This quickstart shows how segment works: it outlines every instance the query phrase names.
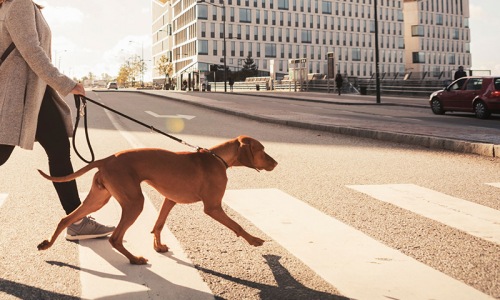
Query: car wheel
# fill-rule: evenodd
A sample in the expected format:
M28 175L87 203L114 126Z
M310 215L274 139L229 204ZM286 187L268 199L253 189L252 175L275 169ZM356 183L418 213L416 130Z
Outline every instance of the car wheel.
M433 98L431 102L431 108L433 113L439 115L441 115L445 113L445 112L442 106L441 101L437 98Z
M474 109L476 117L480 119L485 119L489 117L490 115L491 114L483 101L476 101L474 105Z

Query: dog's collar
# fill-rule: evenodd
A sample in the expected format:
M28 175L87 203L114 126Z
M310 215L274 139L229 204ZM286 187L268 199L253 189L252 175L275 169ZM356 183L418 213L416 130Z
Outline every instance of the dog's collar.
M209 153L213 156L220 160L224 165L228 170L229 166L224 159L215 153L208 149L204 148L198 148L198 152L202 150L203 150Z
M211 151L209 151L213 156L217 158L225 165L226 169L230 168L229 167L225 160L221 157L215 153Z

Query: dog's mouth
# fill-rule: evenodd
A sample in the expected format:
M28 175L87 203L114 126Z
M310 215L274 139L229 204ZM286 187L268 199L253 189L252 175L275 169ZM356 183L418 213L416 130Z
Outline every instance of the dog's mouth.
M274 170L274 168L279 164L275 161L273 161L273 162L269 164L265 167L261 168L260 170L270 171Z

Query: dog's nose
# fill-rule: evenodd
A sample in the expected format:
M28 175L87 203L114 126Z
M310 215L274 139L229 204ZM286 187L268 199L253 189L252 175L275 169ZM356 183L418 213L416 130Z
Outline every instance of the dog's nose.
M272 171L278 164L274 159L270 158L270 163L268 168L266 168L266 171Z

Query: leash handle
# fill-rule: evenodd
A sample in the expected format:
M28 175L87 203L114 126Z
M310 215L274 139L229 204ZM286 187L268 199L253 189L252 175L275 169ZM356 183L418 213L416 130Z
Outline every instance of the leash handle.
M74 94L75 104L77 110L74 130L73 133L72 144L75 152L79 158L83 161L87 163L91 163L95 160L95 156L92 148L88 132L87 117L87 107L84 96ZM81 117L85 118L84 119L84 123L85 133L87 143L91 156L91 160L86 160L78 151L76 145L76 134L79 122Z

